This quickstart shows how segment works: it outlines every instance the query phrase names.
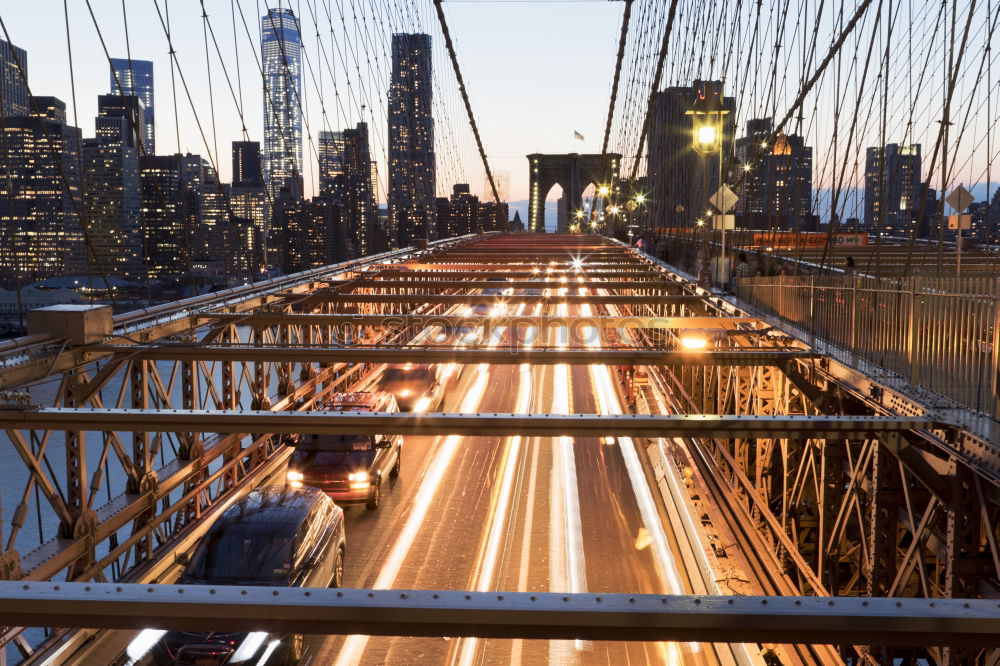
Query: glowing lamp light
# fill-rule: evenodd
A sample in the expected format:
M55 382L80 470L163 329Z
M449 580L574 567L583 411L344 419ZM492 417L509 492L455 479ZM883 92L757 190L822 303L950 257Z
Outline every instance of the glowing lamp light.
M704 146L713 146L716 140L716 127L709 125L704 125L697 128L697 141Z
M690 335L685 335L680 338L680 343L683 348L694 351L704 349L707 345L707 340L704 336Z
M722 104L721 90L709 90L698 90L698 95L688 113L692 118L692 130L693 148L696 152L706 155L715 154L721 150L722 128L722 117L729 112Z
M635 195L634 200L636 204L641 204L645 203L646 199L645 195L640 193L640 194Z
M603 197L607 196L610 192L610 190L608 186L601 186L598 190L598 194Z

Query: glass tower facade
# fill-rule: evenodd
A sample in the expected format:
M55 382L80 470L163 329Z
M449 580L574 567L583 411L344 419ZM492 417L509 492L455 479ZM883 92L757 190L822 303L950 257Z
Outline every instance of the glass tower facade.
M291 8L270 9L261 19L264 98L264 131L263 162L266 185L273 200L282 186L288 185L295 191L302 192L301 184L291 186L289 179L302 180L302 120L300 111L302 66L300 25Z
M865 200L864 219L865 230L883 232L889 235L908 236L916 219L933 211L927 209L927 197L922 197L921 178L921 145L888 144L883 147L868 147L866 158L864 202ZM922 212L921 198L925 199Z
M434 124L432 112L432 68L431 37L427 34L394 34L392 38L392 71L388 101L389 117L389 178L388 199L390 220L389 225L395 234L397 247L411 246L413 239L434 239L437 233L436 208L436 181L434 139Z
M0 117L8 117L13 116L24 117L29 115L29 101L28 88L25 82L27 74L27 58L26 51L0 39L0 93L2 93L2 107L0 107Z
M113 95L136 96L141 100L144 106L143 115L144 134L142 144L143 154L155 155L154 116L154 85L153 62L143 60L111 58L110 91Z
M343 132L329 131L324 130L319 132L318 139L318 159L320 195L331 197L339 201L342 197L344 138Z

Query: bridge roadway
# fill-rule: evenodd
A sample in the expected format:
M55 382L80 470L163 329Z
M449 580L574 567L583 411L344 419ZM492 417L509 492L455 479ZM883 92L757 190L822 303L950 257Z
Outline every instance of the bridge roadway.
M631 439L614 441L610 438L464 437L407 437L402 472L383 495L383 505L374 513L361 507L347 509L349 549L344 579L349 587L629 593L705 593L697 563L675 555L698 553L700 545L677 543L688 538L685 528L671 524L661 503L656 501L656 523L650 530L663 530L673 557L661 563L643 532L646 526L634 483L648 484L644 495L657 486L649 471L640 480L631 478L620 446L633 446ZM752 663L742 646L683 643L640 643L330 636L309 639L304 663L315 664L559 664L721 664ZM610 410L600 400L614 399L614 412L624 408L606 373L597 373L588 365L482 365L468 366L445 400L443 411L601 413ZM557 344L560 331L550 330L549 344Z
M664 442L622 436L623 432L576 431L577 438L505 434L408 436L399 479L388 481L379 510L347 508L348 547L345 581L347 587L405 590L540 591L610 594L780 595L831 594L811 569L813 553L796 551L790 535L767 510L770 495L730 492L735 482L750 484L749 465L773 465L768 473L789 475L794 458L748 460L729 477L724 465L742 449L719 449L720 440L754 440L754 433L712 433L707 426L689 439L690 489L673 463L683 458L684 441ZM486 328L492 337L448 391L441 409L446 412L520 414L630 414L624 390L604 357L541 359L530 364L495 358L489 346L502 347L507 319L540 330L533 352L557 349L599 354L618 345L680 347L679 327L726 326L710 363L685 364L661 375L653 367L639 403L655 414L684 413L707 421L712 414L775 415L805 419L792 430L808 439L842 440L841 435L810 430L821 411L792 411L791 386L818 405L834 385L808 381L797 368L808 361L780 355L809 349L703 294L670 302L637 299L623 287L602 288L600 280L618 281L633 276L648 290L651 278L663 274L617 247L620 271L589 271L585 244L611 245L595 238L530 236L538 274L571 273L566 287L534 286ZM406 263L389 272L333 273L304 282L273 285L286 295L252 294L253 299L160 313L152 331L70 347L45 339L55 355L38 354L10 371L24 375L76 363L78 358L115 358L87 388L96 392L119 369L138 383L179 373L184 362L193 387L202 382L225 398L186 401L175 417L211 419L235 410L234 388L209 360L220 353L239 358L229 377L255 377L250 391L260 432L279 432L293 414L268 416L267 406L285 410L315 385L338 391L388 357L347 366L323 363L331 349L356 353L382 341L432 350L433 323L417 317L434 316L449 326L466 326L475 309L464 307L488 277L516 273L529 285L535 272L526 256L511 257L511 264L461 264L462 275L476 273L468 287L422 285L421 265L440 275L453 248L429 253L435 264ZM309 636L304 664L507 664L577 663L762 664L759 645L333 636ZM900 451L901 436L875 424L843 443L852 457L884 434L887 452L912 466L932 493L944 486L934 466L942 459L912 436ZM393 290L408 280L421 290L447 290L435 308L423 308L409 321L413 298L364 304L324 298L310 302L310 294L369 289L388 276ZM9 411L9 426L24 431L99 430L99 426L59 409L32 407ZM833 647L777 646L783 664L837 663ZM720 362L722 353L745 355L757 351L767 358L750 371ZM525 244L529 236L479 240L464 247L467 256L477 247ZM214 320L225 325L216 339L176 338L181 331L203 331ZM854 516L849 492L817 510ZM771 384L780 380L786 398L770 410L740 401L778 397ZM109 428L113 412L94 402L83 410ZM836 460L826 487L843 488L844 465ZM856 414L866 415L873 407L841 392ZM879 534L874 526L858 511L857 534ZM38 577L38 555L28 553L26 571ZM141 425L157 432L172 432L169 425L149 420ZM841 568L855 567L863 575L867 563L843 558ZM274 470L264 465L252 482L265 483ZM719 564L710 542L725 550L725 571ZM759 433L755 452L770 451L767 437ZM512 281L494 283L497 289L530 289ZM366 331L342 323L364 316ZM671 453L646 457L649 443ZM573 324L583 318L608 336ZM616 326L628 318L644 324L639 329ZM848 585L832 593L859 594L858 586ZM295 377L315 377L292 392ZM264 356L292 349L298 358ZM651 318L671 322L666 328L648 325ZM196 431L202 421L189 420L182 427ZM174 561L165 547L158 562ZM678 281L659 280L676 292ZM268 460L288 454L281 447ZM774 365L783 362L784 380Z

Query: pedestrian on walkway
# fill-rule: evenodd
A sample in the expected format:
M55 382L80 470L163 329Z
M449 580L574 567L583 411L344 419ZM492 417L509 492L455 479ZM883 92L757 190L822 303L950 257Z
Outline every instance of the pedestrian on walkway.
M742 281L751 276L750 266L745 252L741 251L738 255L737 263L733 272L733 276L731 282L731 292L736 294L738 286Z

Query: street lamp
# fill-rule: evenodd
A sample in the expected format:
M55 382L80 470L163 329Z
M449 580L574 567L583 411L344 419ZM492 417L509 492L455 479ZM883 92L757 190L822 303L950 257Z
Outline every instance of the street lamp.
M704 181L706 201L706 209L710 197L709 186L709 170L712 155L718 154L718 184L722 185L722 158L723 120L728 111L723 105L721 85L706 87L699 91L691 109L685 113L692 118L692 146L694 151L704 156ZM725 224L723 220L721 232L720 253L720 263L718 273L719 281L724 284L728 281L727 271L728 267L725 244ZM710 258L710 251L706 233L704 257L704 267L707 268Z
M721 92L713 92L707 95L704 92L700 92L692 107L686 114L692 117L693 134L693 149L700 154L707 155L712 155L720 151L723 137L722 119L729 111L722 106Z

